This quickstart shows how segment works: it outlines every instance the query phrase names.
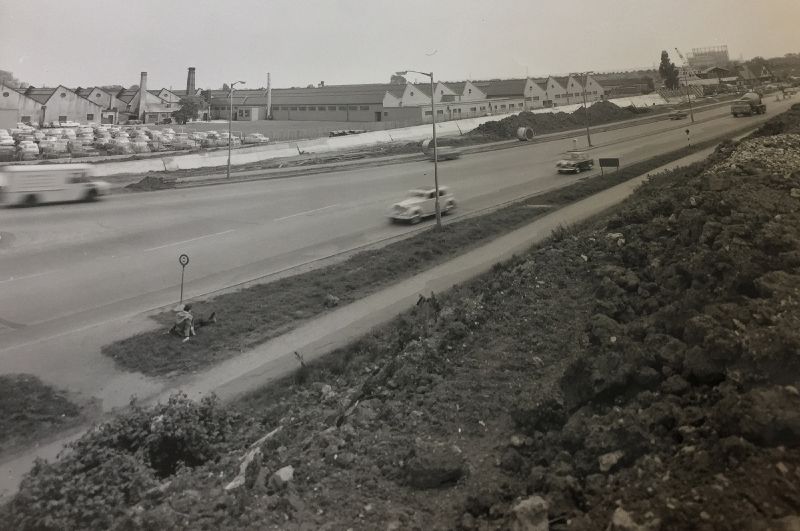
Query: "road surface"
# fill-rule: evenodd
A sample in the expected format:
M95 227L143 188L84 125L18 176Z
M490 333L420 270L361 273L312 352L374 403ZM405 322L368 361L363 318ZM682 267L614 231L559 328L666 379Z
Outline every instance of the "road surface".
M186 298L194 297L407 231L411 228L389 224L385 216L391 204L401 199L409 188L431 186L433 165L427 161L287 178L135 194L118 194L98 203L0 210L0 372L31 372L48 381L101 399L106 409L126 404L130 390L158 390L161 384L138 375L121 373L99 353L100 345L153 325L141 317L142 313L178 302L180 275L179 254L188 253L191 261L186 270ZM478 210L528 194L561 186L586 176L557 175L554 164L573 144L573 140L562 140L470 155L439 164L440 183L451 187L459 203L459 213ZM592 135L594 157L619 157L626 165L684 146L690 141L698 143L730 130L763 121L764 117L733 119L725 107L698 113L687 140L688 120L659 122ZM790 102L768 102L768 117L788 108ZM585 146L586 138L578 138L579 146Z

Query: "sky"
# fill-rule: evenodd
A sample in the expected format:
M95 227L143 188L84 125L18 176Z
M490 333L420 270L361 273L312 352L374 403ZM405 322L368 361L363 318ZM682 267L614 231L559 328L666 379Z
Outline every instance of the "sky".
M137 0L92 2L64 0L0 0L0 69L12 71L17 78L36 86L138 85L140 72L148 71L148 88L186 88L187 67L195 66L198 88L219 88L224 83L246 80L245 88L266 86L269 71L273 87L305 86L311 84L384 83L395 71L410 69L434 72L437 79L446 81L550 75L590 70L600 72L657 66L661 50L668 50L675 64L682 64L674 49L685 53L693 48L727 44L731 58L771 57L800 52L800 0L456 0Z

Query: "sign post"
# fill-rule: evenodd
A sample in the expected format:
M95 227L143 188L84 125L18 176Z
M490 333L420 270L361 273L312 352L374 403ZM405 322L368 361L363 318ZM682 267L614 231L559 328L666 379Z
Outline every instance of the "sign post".
M181 273L180 301L181 305L182 304L184 289L184 278L185 268L189 262L189 258L187 254L181 254L179 257L179 262L182 268Z
M691 147L690 130L687 128L685 131L685 133L687 137L688 147Z
M604 176L604 167L615 167L617 172L620 165L620 158L599 158L599 163L601 170L601 176Z

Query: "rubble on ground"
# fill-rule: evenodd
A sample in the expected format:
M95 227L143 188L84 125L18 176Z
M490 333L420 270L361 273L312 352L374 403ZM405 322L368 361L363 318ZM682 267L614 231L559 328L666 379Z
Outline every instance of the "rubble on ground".
M675 531L689 529L749 530L796 529L800 518L800 200L792 190L800 189L797 138L781 130L780 135L723 144L706 162L655 177L619 208L582 229L561 230L547 243L442 296L426 298L391 324L303 369L303 378L287 380L239 403L271 436L262 436L260 466L249 469L239 450L179 471L161 488L149 480L116 523L120 528L407 529L495 529ZM800 105L779 120L800 122ZM23 504L35 491L30 480L17 504ZM241 474L244 486L226 491L224 487ZM773 149L784 149L778 162Z

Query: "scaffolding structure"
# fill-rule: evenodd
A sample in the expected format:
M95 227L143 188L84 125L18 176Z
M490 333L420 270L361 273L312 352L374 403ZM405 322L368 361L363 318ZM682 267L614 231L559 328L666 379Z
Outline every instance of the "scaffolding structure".
M686 55L690 66L697 69L704 69L715 66L724 67L730 62L727 44L701 48L693 48L691 52Z

